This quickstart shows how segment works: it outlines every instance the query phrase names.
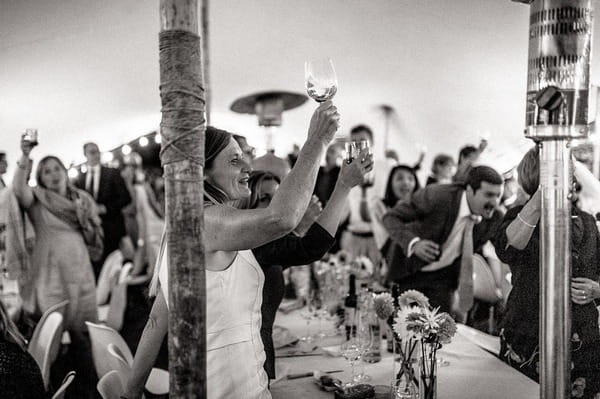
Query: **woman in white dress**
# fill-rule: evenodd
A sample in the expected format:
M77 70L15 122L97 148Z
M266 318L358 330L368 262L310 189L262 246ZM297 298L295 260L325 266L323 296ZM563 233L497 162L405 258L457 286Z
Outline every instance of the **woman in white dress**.
M260 335L262 292L264 274L249 249L259 246L286 235L297 226L305 211L311 198L320 160L339 126L339 115L335 106L328 100L318 107L311 118L307 140L293 169L283 182L267 208L240 210L230 205L235 201L249 196L248 179L251 168L237 143L229 133L212 128L207 129L205 141L205 232L203 236L206 256L207 394L210 399L228 398L269 399L268 379L263 367L265 355ZM127 399L140 398L145 383L167 330L168 320L166 257L164 255L159 274L161 286L136 353L132 373L127 385Z

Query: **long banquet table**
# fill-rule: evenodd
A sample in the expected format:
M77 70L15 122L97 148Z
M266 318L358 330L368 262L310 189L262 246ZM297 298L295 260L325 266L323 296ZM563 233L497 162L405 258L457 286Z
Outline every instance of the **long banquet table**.
M444 346L438 354L449 365L438 367L438 399L529 399L539 397L539 385L510 367L493 355L477 346L457 332L452 343ZM278 369L286 370L288 374L308 372L314 370L329 370L341 369L345 371L333 375L343 381L348 381L350 376L350 365L344 358L319 355L317 356L281 357L276 359ZM311 377L289 380L284 378L274 382L270 388L274 399L318 398L329 399L333 398L333 393L320 390ZM368 384L377 385L390 385L392 370L392 358L382 345L383 360L374 364L365 364L365 371L373 378ZM300 314L300 310L287 314L277 313L276 324L287 328L300 337L305 331L306 325Z

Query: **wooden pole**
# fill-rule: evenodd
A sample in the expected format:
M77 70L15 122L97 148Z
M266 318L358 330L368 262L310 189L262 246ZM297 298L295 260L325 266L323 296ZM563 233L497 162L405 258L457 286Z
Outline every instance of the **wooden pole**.
M206 117L207 125L210 125L211 105L210 71L209 32L209 0L203 0L201 6L201 27L202 49L203 71L206 107Z
M206 341L205 322L206 308L204 254L202 239L203 217L203 189L202 185L205 124L205 95L202 85L201 49L198 34L198 0L160 0L160 19L161 23L160 46L162 120L161 125L161 161L164 167L165 179L168 252L169 265L169 354L170 398L206 398Z

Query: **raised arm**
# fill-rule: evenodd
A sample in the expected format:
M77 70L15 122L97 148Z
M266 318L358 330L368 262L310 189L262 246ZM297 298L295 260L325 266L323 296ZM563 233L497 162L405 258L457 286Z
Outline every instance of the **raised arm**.
M142 334L134 359L126 390L126 398L131 399L138 399L142 397L143 390L146 382L155 362L163 340L167 333L168 329L168 309L161 290L160 289L154 303L148 320Z
M313 191L320 160L339 125L339 116L336 107L328 101L321 104L314 113L311 120L307 140L300 153L297 161L293 169L281 184L268 207L263 209L241 210L226 206L215 206L207 207L205 211L205 247L207 252L216 251L232 251L253 248L283 236L293 230L299 223L307 207Z
M340 222L345 212L344 206L351 189L359 184L364 180L364 176L372 170L373 166L373 160L372 155L368 154L368 150L364 150L349 164L343 164L335 186L331 196L323 211L316 222L319 224L332 235L335 235Z
M31 172L32 162L29 157L32 147L30 142L21 139L21 144L22 156L18 162L18 166L15 173L13 181L13 189L21 207L28 208L33 204L34 198L32 189L28 184L28 179Z
M334 242L334 236L344 213L344 204L351 189L362 182L365 176L372 168L372 156L365 151L350 164L343 165L331 197L325 208L304 237L288 235L266 244L253 250L254 254L261 265L271 265L275 264L283 266L303 265L318 260L330 249Z

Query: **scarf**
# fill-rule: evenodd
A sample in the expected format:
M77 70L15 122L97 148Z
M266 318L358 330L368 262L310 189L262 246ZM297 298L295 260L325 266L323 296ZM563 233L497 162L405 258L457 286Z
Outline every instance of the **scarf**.
M89 254L92 261L96 261L101 258L103 251L103 231L95 202L89 194L70 185L67 188L67 195L66 197L47 189L42 188L38 186L33 189L34 196L47 210L76 230L81 232L88 249Z
M27 215L20 207L17 199L12 188L0 189L0 238L3 234L5 243L0 242L0 250L3 244L4 244L5 254L5 268L10 279L18 280L21 287L31 281L32 273L30 257L33 251L33 247L35 243L35 233L32 225Z

